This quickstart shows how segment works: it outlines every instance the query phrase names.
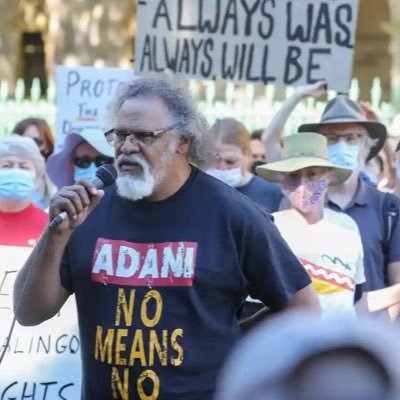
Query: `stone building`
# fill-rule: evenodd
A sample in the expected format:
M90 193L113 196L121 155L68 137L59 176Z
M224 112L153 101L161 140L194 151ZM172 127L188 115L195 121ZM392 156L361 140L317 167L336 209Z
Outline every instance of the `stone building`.
M52 76L54 65L61 64L68 65L129 66L134 53L134 48L136 0L4 0L0 0L0 79L5 79L12 84L19 77L23 77L28 88L33 77L38 75L44 88L48 77ZM383 90L383 98L387 100L391 99L400 105L400 33L400 0L360 0L360 9L353 75L360 80L361 96L367 97L373 78L377 76L381 79Z

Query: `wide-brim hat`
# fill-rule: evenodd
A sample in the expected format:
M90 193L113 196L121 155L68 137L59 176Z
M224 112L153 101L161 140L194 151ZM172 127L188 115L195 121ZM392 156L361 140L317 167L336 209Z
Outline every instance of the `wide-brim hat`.
M74 132L67 135L63 147L57 152L52 154L48 159L46 165L47 174L55 185L59 188L74 183L74 167L72 157L74 149L81 143L85 141L100 153L108 157L114 157L114 149L107 141L102 130L92 128L82 129L82 132Z
M327 142L326 138L322 135L312 132L302 132L284 138L284 143L282 156L282 160L276 162L265 164L256 168L257 174L262 178L269 181L276 182L282 181L284 174L293 172L310 167L325 167L333 170L333 176L329 185L337 185L346 181L352 173L352 170L344 168L329 161L328 155Z
M329 101L322 115L320 123L304 124L299 127L299 132L315 132L320 133L320 131L323 126L347 123L355 123L363 126L366 130L368 134L375 142L374 146L372 147L367 159L369 160L377 155L384 145L387 134L387 130L384 124L377 121L373 121L367 120L358 104L346 96L344 95L340 95Z

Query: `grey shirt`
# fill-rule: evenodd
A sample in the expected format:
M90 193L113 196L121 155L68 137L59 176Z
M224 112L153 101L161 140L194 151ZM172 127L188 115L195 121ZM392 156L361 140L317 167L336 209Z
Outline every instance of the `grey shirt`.
M386 194L377 190L375 187L359 179L358 187L355 195L352 201L343 210L337 205L328 199L327 205L333 210L343 211L354 219L358 226L363 244L366 281L364 285L364 290L368 291L380 289L385 287L386 267L382 245L384 236L384 215L383 204ZM398 224L394 229L390 243L389 250L388 263L400 261L400 229ZM340 241L340 238L335 239Z

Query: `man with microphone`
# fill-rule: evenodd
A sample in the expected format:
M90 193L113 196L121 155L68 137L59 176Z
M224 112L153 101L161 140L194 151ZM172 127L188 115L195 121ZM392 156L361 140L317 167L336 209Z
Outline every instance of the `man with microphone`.
M52 220L64 212L68 216L61 223L55 222L44 233L38 245L18 276L14 292L15 315L22 325L34 325L52 317L58 312L70 294L75 293L78 308L83 368L82 399L148 399L207 400L212 398L218 373L229 351L240 335L237 313L248 295L260 300L273 310L297 306L319 313L319 304L307 274L281 237L269 217L238 192L198 169L207 164L212 152L212 142L206 126L186 92L165 80L139 79L121 86L110 112L114 128L106 133L107 140L115 149L116 184L102 190L86 180L62 189L51 202L50 216Z

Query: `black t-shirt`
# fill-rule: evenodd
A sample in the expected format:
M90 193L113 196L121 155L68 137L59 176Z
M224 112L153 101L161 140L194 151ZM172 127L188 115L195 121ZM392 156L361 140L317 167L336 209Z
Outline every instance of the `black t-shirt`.
M218 372L229 351L240 335L236 314L248 294L274 309L284 306L295 292L309 284L311 280L281 237L269 216L260 210L242 194L193 167L190 177L178 192L166 200L158 202L122 200L116 193L115 187L108 188L102 202L73 234L66 248L61 267L61 282L68 291L75 293L78 308L83 366L82 398L86 400L124 398L121 393L129 392L129 399L207 400L212 398Z
M263 210L272 213L278 211L280 203L283 197L280 188L278 184L268 182L264 180L257 176L253 176L250 181L246 184L242 186L235 188L250 199Z

